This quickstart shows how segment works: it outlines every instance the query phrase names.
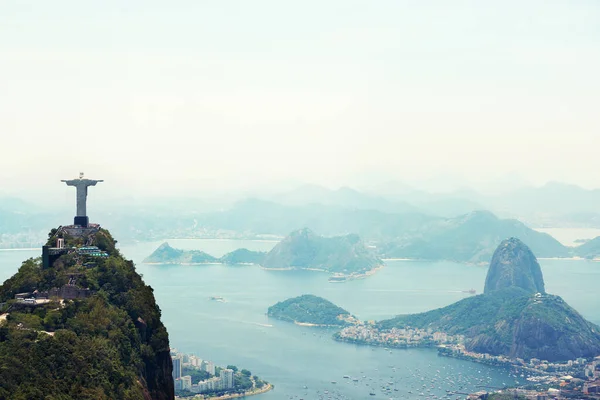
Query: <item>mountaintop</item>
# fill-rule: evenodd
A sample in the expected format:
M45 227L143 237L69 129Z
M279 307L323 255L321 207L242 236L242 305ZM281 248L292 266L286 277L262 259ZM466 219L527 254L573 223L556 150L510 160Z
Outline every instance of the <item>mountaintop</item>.
M308 228L304 228L291 233L273 248L266 256L262 264L264 268L281 269L308 269L319 270L351 276L366 274L383 265L382 260L378 257L363 243L358 235L350 234L344 236L328 237L323 237L316 234Z
M50 257L25 260L16 274L0 285L0 312L6 320L0 323L0 398L23 399L112 399L169 400L174 398L172 371L168 333L161 320L161 314L154 297L153 289L145 284L131 261L125 259L114 246L116 242L107 230L99 229L71 237L68 229L51 230L47 244L53 248Z
M535 256L529 248L523 242L516 238L511 238L503 241L494 252L486 278L484 293L490 293L494 291L509 287L518 287L530 293L545 293L544 282L540 266Z

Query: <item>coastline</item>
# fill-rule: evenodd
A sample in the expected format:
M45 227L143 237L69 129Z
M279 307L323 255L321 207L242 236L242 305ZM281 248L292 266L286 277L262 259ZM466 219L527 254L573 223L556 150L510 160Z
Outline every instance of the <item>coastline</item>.
M342 277L346 280L363 279L372 275L373 275L386 266L384 265L386 264L381 264L367 271L361 273L343 274L334 274L331 276L338 277Z
M295 324L299 326L310 327L340 327L340 328L344 326L337 325L319 324L308 323L302 322L294 321L294 325Z
M257 395L262 394L274 389L274 387L270 382L262 388L249 391L242 393L238 393L228 394L220 396L214 397L206 397L202 394L198 394L194 396L186 397L181 397L175 396L175 399L202 399L221 400L237 398L248 397Z

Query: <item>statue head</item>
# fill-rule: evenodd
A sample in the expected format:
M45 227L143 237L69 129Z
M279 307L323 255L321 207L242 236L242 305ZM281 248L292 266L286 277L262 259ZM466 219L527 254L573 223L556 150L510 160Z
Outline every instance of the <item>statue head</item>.
M82 173L81 171L79 174L79 179L83 179L84 175L83 171Z

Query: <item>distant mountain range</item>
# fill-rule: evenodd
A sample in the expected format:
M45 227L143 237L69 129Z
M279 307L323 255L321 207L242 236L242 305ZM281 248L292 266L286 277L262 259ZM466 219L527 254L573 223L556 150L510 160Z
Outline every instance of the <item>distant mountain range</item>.
M441 259L462 262L488 262L499 243L507 237L518 237L542 257L569 257L572 250L563 245L550 235L533 230L517 220L507 219L500 219L488 211L476 211L465 215L453 218L433 220L422 226L420 230L411 236L389 241L380 248L380 254L388 258L410 258L436 260Z
M435 217L418 213L392 214L374 210L360 210L316 204L301 206L287 206L254 199L238 203L230 210L211 215L199 219L207 226L213 228L219 227L238 231L280 235L293 230L300 226L307 226L325 235L340 235L355 233L372 243L377 244L379 256L386 258L409 258L435 260L443 259L464 262L488 262L496 246L505 238L514 236L522 239L542 257L569 257L573 251L547 234L533 230L517 220L507 219L499 219L489 211L478 211L452 218Z
M600 227L600 189L588 190L575 185L556 182L550 182L540 187L525 187L494 195L485 195L469 189L463 189L445 193L432 193L391 182L387 186L379 187L368 192L362 192L346 187L334 190L314 185L301 186L294 190L275 196L266 197L263 199L291 205L323 204L396 213L416 212L439 217L452 217L478 210L488 210L503 217L517 218L535 226Z
M194 199L178 199L170 203L164 199L143 202L130 200L141 207L123 206L108 213L91 209L91 220L112 228L123 240L157 240L169 237L204 237L252 238L268 236L281 237L301 227L309 227L320 234L327 236L358 234L368 243L376 246L379 256L389 258L447 259L462 262L488 262L497 243L507 237L519 237L541 257L559 257L578 256L593 258L600 256L600 249L594 250L592 244L576 248L565 247L548 235L537 232L515 219L504 219L495 216L523 216L523 220L541 225L562 226L600 226L600 190L586 190L572 185L551 183L539 188L522 188L504 195L484 196L468 189L446 194L433 194L405 187L394 188L391 183L385 197L345 187L335 190L313 185L305 185L284 193L267 196L270 200L256 198L244 199L217 211L214 205ZM72 216L64 210L52 213L15 198L0 198L0 236L0 247L30 247L32 242L45 240L46 227L72 221ZM496 210L497 214L481 209Z

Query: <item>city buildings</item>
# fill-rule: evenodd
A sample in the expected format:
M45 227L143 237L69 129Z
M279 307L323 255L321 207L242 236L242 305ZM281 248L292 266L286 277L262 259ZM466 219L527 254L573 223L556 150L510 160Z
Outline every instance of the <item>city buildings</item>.
M176 392L184 390L194 393L201 393L219 391L223 391L235 389L235 370L226 368L219 369L218 376L216 376L217 368L213 361L204 360L194 355L190 355L179 353L173 348L171 355L173 363L173 377ZM191 368L207 372L210 377L193 384L191 375L182 376L184 367Z

